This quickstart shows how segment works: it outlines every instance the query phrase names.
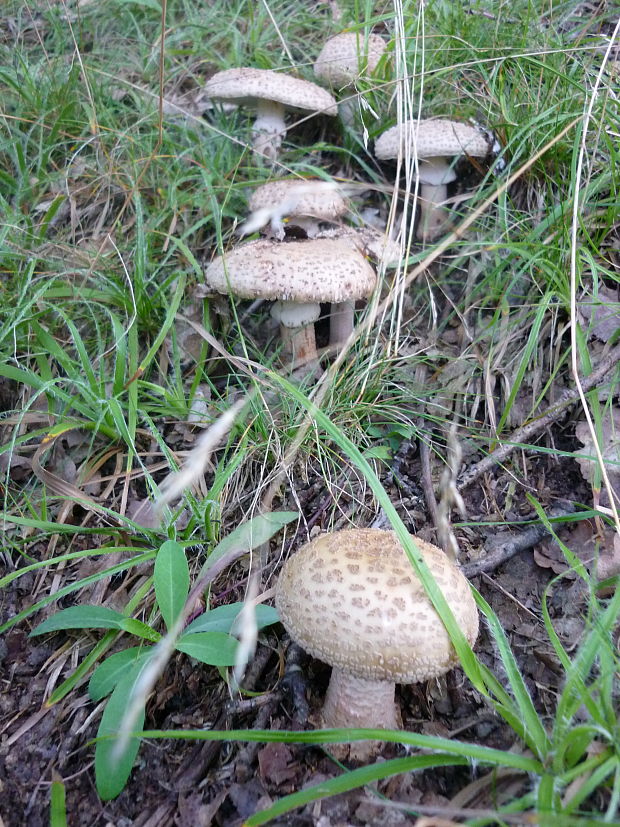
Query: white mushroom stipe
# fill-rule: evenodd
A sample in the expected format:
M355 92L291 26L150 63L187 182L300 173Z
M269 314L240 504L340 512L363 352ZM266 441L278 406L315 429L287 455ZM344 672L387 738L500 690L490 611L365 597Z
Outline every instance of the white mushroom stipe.
M293 364L303 364L310 365L317 360L316 341L315 337L314 324L320 316L320 304L276 301L271 308L271 316L279 322L282 347L282 359Z
M330 727L398 727L398 715L393 702L395 683L415 683L441 675L456 665L458 659L447 632L394 533L372 529L354 529L324 535L305 545L285 563L277 584L275 600L282 622L293 640L312 655L330 664L334 669L321 722ZM414 539L470 646L478 634L478 612L467 580L440 549L418 538ZM374 742L359 742L349 754L361 760L371 757L378 747Z
M354 314L355 310L355 303L352 299L347 301L332 304L330 313L329 344L337 349L347 340L353 331L355 322Z
M257 102L257 116L252 127L252 144L255 155L261 156L273 163L278 157L283 138L286 133L285 108L282 104L272 101L261 100Z
M395 683L388 681L377 681L357 677L340 668L333 667L322 713L322 723L327 728L360 728L399 729L402 724L395 702Z

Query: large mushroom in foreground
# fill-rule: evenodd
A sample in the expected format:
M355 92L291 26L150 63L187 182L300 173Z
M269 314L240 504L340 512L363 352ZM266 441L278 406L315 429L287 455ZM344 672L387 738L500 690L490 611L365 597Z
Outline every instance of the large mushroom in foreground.
M381 160L396 159L400 156L405 157L410 153L418 162L420 214L416 235L419 240L434 240L445 230L448 220L448 213L444 204L447 197L447 185L457 178L451 159L462 154L472 157L485 157L489 151L489 145L484 135L472 125L445 119L428 119L419 121L408 120L389 129L375 141L375 156Z
M266 160L274 162L277 158L282 141L286 133L285 111L293 111L336 116L337 104L332 95L314 83L275 71L248 67L228 69L215 74L207 81L205 89L208 96L215 101L229 102L256 109L256 117L252 130L254 154L260 162Z
M320 239L284 242L263 239L242 244L212 261L205 270L206 283L216 292L227 293L246 299L262 299L276 301L272 313L280 323L283 360L294 364L313 362L317 358L314 323L320 315L320 302L332 303L332 310L369 296L375 288L376 274L366 259L355 247L345 240Z
M276 587L275 602L282 622L292 639L313 656L331 665L332 673L321 717L322 725L329 728L400 728L400 716L394 701L396 683L417 683L444 674L458 663L457 655L446 630L394 533L375 529L352 529L323 535L304 546L285 563ZM478 633L478 612L466 578L440 549L418 538L414 539L468 642L473 645ZM375 741L351 744L349 755L361 760L369 758L378 749Z

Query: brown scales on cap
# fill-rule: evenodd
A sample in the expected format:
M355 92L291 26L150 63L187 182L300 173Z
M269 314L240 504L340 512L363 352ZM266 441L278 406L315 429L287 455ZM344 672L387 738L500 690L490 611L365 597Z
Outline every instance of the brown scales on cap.
M334 667L323 715L324 724L331 727L366 727L395 728L399 722L394 703L394 683L415 683L443 674L457 663L458 659L447 632L393 532L370 529L358 529L323 535L305 546L285 563L276 588L276 604L283 623L292 638L308 652ZM467 581L441 550L415 537L416 543L469 643L473 644L478 634L478 612ZM355 757L369 757L374 745L356 745Z
M263 239L240 245L212 262L205 271L206 282L214 290L221 293L231 293L242 298L274 300L289 305L276 311L279 315L283 309L287 320L280 319L284 357L293 361L305 361L317 358L314 334L310 318L318 318L320 302L343 303L366 297L373 292L377 275L364 257L349 242L338 240L311 240L283 243ZM294 321L295 305L302 305L299 325ZM312 311L307 305L315 306Z

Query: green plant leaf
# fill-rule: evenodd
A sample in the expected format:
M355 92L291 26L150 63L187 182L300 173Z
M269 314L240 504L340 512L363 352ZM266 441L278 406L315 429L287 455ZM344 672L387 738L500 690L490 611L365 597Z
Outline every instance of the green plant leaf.
M406 773L442 766L467 766L467 760L456 756L440 755L424 755L407 758L394 759L369 765L343 774L289 795L285 796L266 809L253 815L244 822L244 827L257 827L270 822L277 817L314 801L353 790L378 780L401 772Z
M201 571L199 576L201 576L218 561L225 556L239 550L245 550L249 551L267 542L287 524L299 519L299 512L270 512L245 522L228 535L213 549Z
M224 605L205 612L189 624L185 630L185 635L199 632L216 631L226 633L230 633L239 614L244 605L241 601L232 604ZM280 621L276 608L260 604L255 607L256 624L259 630Z
M221 666L232 666L235 662L235 657L238 641L230 635L219 632L198 632L200 633L185 634L180 637L176 644L178 650L208 665Z
M51 785L50 804L50 827L67 827L66 800L65 784L60 780L53 780Z
M182 611L189 592L190 577L188 564L183 547L174 541L169 540L163 543L157 554L154 569L154 581L156 598L167 629L170 629Z
M107 801L116 797L123 790L132 769L140 744L139 737L131 738L121 757L114 755L114 751L120 723L131 698L134 688L148 662L148 658L144 662L135 664L129 673L117 683L105 707L96 737L103 739L97 741L95 749L95 774L97 791L102 800ZM143 725L145 712L143 707L136 722L136 730L140 730Z
M31 637L59 630L100 628L107 629L121 629L123 623L126 619L121 613L102 606L75 606L60 611L39 624L30 634Z
M121 625L122 630L128 633L156 643L161 639L161 635L147 624L134 618L125 618Z
M119 682L135 664L145 662L152 656L152 647L131 647L125 650L112 654L96 668L90 679L88 687L89 698L96 702L110 694Z

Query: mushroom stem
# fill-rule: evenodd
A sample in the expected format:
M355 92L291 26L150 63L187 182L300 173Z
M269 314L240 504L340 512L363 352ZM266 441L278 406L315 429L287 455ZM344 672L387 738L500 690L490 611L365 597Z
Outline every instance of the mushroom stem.
M252 139L254 156L261 161L268 160L272 162L276 161L283 138L286 133L285 114L285 107L281 103L267 100L257 100L256 118L252 128Z
M336 350L340 350L340 346L346 341L353 331L354 327L354 320L355 300L348 300L337 303L332 303L330 317L330 335L329 342L330 346L334 346Z
M302 229L306 234L307 238L311 239L316 238L320 231L320 225L318 219L308 216L294 216L289 219L289 223Z
M332 728L363 728L400 729L400 724L395 703L395 682L372 680L356 677L340 668L333 667L322 715L322 720L325 727Z
M448 196L447 184L457 178L453 169L443 157L430 157L421 162L419 168L419 193L420 215L416 233L417 240L433 240L443 231L448 221L448 211L443 204Z
M441 234L448 221L448 211L442 203L447 198L447 188L446 184L435 185L420 183L418 204L419 202L420 213L416 233L416 239L424 241L431 241Z
M281 357L283 362L290 363L292 367L301 364L310 364L318 359L315 336L314 323L320 316L320 304L283 301L278 301L272 306L271 315L279 322L282 345Z
M356 123L358 115L358 109L357 94L354 92L349 92L348 96L341 100L338 105L338 113L341 121L345 127L350 128L354 127Z

